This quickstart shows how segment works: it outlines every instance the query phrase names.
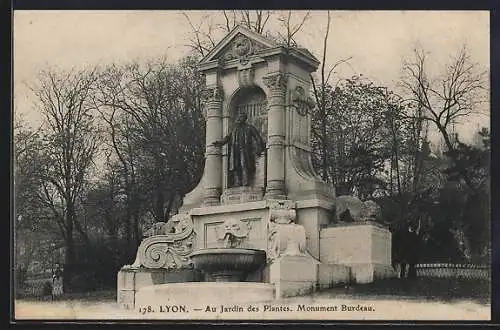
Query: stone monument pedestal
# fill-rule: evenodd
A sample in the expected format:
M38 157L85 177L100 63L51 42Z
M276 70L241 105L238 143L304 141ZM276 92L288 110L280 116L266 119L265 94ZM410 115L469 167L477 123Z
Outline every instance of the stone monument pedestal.
M390 231L381 225L369 222L356 222L347 224L340 224L334 227L322 228L320 235L320 258L323 263L350 267L351 279L358 283L371 283L376 279L396 276L391 264L391 235Z
M391 234L387 229L366 221L330 226L348 209L354 218L377 219L380 210L375 203L363 203L352 197L336 198L335 189L317 174L312 163L311 126L311 111L314 105L310 96L310 75L321 63L309 52L300 48L285 48L242 26L237 26L199 62L198 69L206 77L203 95L206 111L205 167L199 184L184 197L180 213L162 225L152 228L139 247L133 264L122 269L118 275L118 304L127 308L145 304L173 302L191 302L203 299L225 301L264 301L310 293L317 289L350 282L367 283L393 274L391 266ZM234 265L243 264L244 250L260 250L263 256L251 273L242 274ZM227 250L207 264L217 268L209 271L206 263L202 268L192 257L207 254L207 250ZM250 186L232 187L232 171L239 168L248 176ZM239 249L234 262L225 262L231 249ZM194 266L201 267L199 273L189 273ZM219 280L244 282L207 282Z
M278 299L288 297L308 294L315 291L317 283L317 266L320 262L309 256L291 256L283 255L273 261L269 266L269 281L275 285L275 297Z

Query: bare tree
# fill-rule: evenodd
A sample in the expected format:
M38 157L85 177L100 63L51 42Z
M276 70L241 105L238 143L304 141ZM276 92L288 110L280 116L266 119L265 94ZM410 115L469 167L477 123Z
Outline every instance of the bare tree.
M182 13L189 25L191 29L190 37L189 37L187 46L193 50L194 52L202 57L204 57L216 44L214 37L216 26L211 20L211 16L205 16L197 23L199 24L194 24L192 20L189 15L184 12ZM229 30L230 24L226 15L227 23L227 27Z
M398 97L391 93L385 88L381 90L387 107L385 114L386 124L389 130L390 142L390 193L393 194L393 171L395 169L397 193L400 198L403 192L401 183L400 164L400 159L401 157L400 152L401 148L400 141L401 118L401 108L399 100L394 99Z
M329 94L334 93L335 89L331 90L330 80L334 70L344 63L348 63L351 57L339 60L328 70L326 62L327 50L331 20L331 15L329 10L327 13L327 23L323 40L322 58L320 71L319 73L320 77L318 82L313 75L311 75L312 89L316 105L314 115L313 113L314 119L319 125L319 129L313 130L313 134L320 144L321 162L320 168L321 170L321 175L324 181L331 181L329 177L328 168L329 168L327 156L328 152L327 129L328 122L327 117L335 110L334 107L328 105ZM296 33L288 33L289 37L292 38ZM298 25L302 26L306 18ZM286 31L290 31L288 27ZM290 24L288 19L288 25ZM291 31L295 31L293 28Z
M273 13L268 10L239 10L238 13L240 17L239 23L256 32L260 34L264 34L266 25ZM224 15L226 19L226 23L228 20L224 10ZM233 11L233 17L236 17L235 11ZM236 25L233 18L233 27Z
M238 25L242 25L255 32L263 35L274 41L278 44L288 47L297 47L297 36L311 16L309 11L301 17L295 17L291 11L287 11L286 14L278 15L276 12L268 10L223 10L222 13L223 20L216 15L207 15L201 18L196 25L193 19L186 13L182 13L191 29L188 39L188 46L196 54L202 57L206 55L217 43L217 41L232 30ZM280 28L276 35L270 32L267 28L273 21L279 24Z
M102 79L101 94L98 102L101 107L102 117L110 128L110 143L123 173L125 193L130 207L134 205L133 210L133 229L137 231L139 227L139 206L148 210L156 221L166 221L173 210L176 200L190 190L200 176L203 164L203 137L204 121L201 104L202 79L196 71L193 59L186 59L177 64L168 64L163 58L142 64L133 63L120 67L113 67L108 69ZM144 198L144 204L138 200L140 195ZM133 236L140 240L140 236L135 232Z
M410 111L414 111L409 115L410 123L410 128L409 126L410 133L411 145L409 146L412 157L411 161L409 162L410 166L408 172L411 173L411 190L414 195L419 190L425 170L424 164L426 149L428 146L428 136L429 122L423 119L424 112L421 106L417 105L418 106L410 107Z
M131 254L135 252L135 248L140 244L140 212L142 199L140 197L137 169L139 161L139 152L134 148L131 133L131 127L134 125L132 116L122 109L124 107L129 110L131 106L126 106L126 94L127 84L129 81L123 68L112 65L101 72L99 83L99 92L94 101L100 114L100 117L107 126L107 138L104 139L108 152L106 163L106 168L111 175L113 171L121 178L121 190L126 199L125 204L125 215L123 221L125 236L126 241L134 244L129 244Z
M43 213L43 207L38 197L41 185L41 178L38 167L41 153L41 141L39 133L36 129L31 128L23 118L17 117L14 121L13 139L14 145L14 201L15 205L14 220L14 235L16 284L18 289L23 284L25 277L27 271L35 257L40 251L40 236L47 233L48 229L44 220Z
M85 191L88 175L98 151L98 132L92 115L94 108L89 100L94 90L94 85L97 77L95 69L87 70L63 72L49 71L42 72L33 90L39 101L39 109L43 116L42 133L44 140L43 150L45 158L40 163L40 169L43 185L42 189L44 202L50 209L64 239L66 251L65 256L65 281L69 281L74 273L75 249L74 231L86 240L86 234L77 217L77 205Z
M456 146L452 136L451 128L460 120L480 111L480 105L484 100L481 95L486 89L486 72L480 69L479 65L472 60L465 46L463 46L447 66L441 75L432 76L427 66L428 55L421 49L414 49L414 59L405 62L403 68L405 76L401 83L410 96L409 100L420 110L419 119L428 121L434 125L442 136L451 159L455 162L461 162L456 152ZM474 185L464 169L461 174L463 180L471 189L475 189Z
M301 17L297 23L293 23L294 20L291 9L286 14L279 17L276 19L282 24L283 32L278 31L278 35L282 41L280 43L287 47L297 47L298 45L296 39L297 33L301 31L304 25L310 18L310 11L306 12L306 14ZM325 39L328 40L328 31L330 23L330 13L328 10L328 17L327 30Z

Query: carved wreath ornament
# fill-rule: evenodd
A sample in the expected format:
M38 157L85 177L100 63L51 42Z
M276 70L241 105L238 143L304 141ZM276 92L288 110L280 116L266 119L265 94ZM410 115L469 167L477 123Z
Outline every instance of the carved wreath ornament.
M252 45L251 41L247 38L243 36L241 36L236 39L233 45L233 50L236 57L241 58L247 56L251 53L252 49Z
M234 40L228 47L226 51L223 54L221 58L222 61L237 59L239 59L240 63L244 65L248 63L248 60L250 56L257 53L261 49L263 49L263 46L259 44L254 42L247 37L243 35L238 35Z

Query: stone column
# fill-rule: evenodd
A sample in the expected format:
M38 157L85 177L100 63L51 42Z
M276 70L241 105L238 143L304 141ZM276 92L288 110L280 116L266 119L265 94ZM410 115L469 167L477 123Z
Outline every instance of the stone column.
M207 109L206 114L206 149L204 174L206 178L204 190L204 205L216 205L220 203L220 197L222 189L222 156L221 147L214 147L213 142L222 140L223 136L222 125L222 113L223 91L221 87L218 86L206 87L204 94L206 101L206 105Z
M264 84L269 88L268 103L268 140L267 171L266 196L272 198L285 198L285 178L284 155L285 125L285 100L287 81L286 75L280 72L268 74L263 79Z

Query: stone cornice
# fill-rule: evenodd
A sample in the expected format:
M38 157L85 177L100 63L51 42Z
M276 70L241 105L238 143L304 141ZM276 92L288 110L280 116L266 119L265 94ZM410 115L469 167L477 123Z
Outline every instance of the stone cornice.
M267 205L265 200L261 200L263 201L249 202L242 204L223 205L219 206L213 206L209 208L205 208L203 207L199 208L195 208L191 210L191 215L195 216L199 215L214 214L219 214L235 212L240 212L252 210L266 209Z
M206 72L212 70L222 70L235 69L239 69L242 65L239 59L231 59L233 60L224 61L214 60L209 62L199 63L197 69L201 72ZM244 66L250 66L254 65L258 63L263 63L266 61L257 55L253 55L248 58L248 63Z
M199 63L197 66L198 71L203 72L205 72L211 70L215 70L220 69L221 65L220 61L216 59L211 61Z
M389 232L388 227L380 223L369 221L360 221L358 222L348 222L350 223L342 222L338 222L330 224L326 227L321 230L320 235L322 237L329 237L331 232L333 232L336 230L344 228L351 228L355 227L362 228L360 227L368 228L375 231L380 232Z
M202 63L209 62L215 59L224 48L226 45L230 44L235 37L240 34L253 41L253 40L261 44L266 47L271 47L276 46L274 42L255 32L249 29L242 25L238 25L233 29L199 62Z
M311 199L309 200L298 200L296 203L296 208L298 209L313 208L322 208L327 210L331 210L334 205L334 201L330 200L320 199Z
M302 65L310 72L316 71L320 63L318 60L312 57L301 50L296 48L288 48L281 46L263 49L248 57L248 62L252 64L263 62L277 56L281 56L285 58L290 58ZM217 69L225 69L237 68L240 64L240 59L235 59L224 61L220 59L214 59L209 61L201 62L198 65L198 70L202 72Z
M316 71L320 63L317 59L297 48L287 48L283 46L278 47L265 49L260 51L258 55L263 58L266 59L278 56L282 56L286 58L292 58L297 62L304 65L309 72L313 72Z

